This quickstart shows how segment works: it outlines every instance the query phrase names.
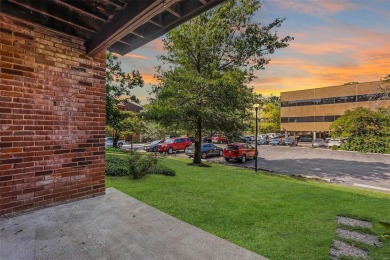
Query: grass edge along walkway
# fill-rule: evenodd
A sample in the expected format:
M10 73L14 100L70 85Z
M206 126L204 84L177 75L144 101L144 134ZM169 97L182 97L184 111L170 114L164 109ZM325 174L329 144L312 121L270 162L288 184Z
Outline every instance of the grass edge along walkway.
M374 223L373 233L377 235L383 234L383 229L377 221L390 221L390 196L387 194L331 184L300 180L285 176L266 174L256 174L252 171L229 166L213 164L209 167L191 167L187 165L191 160L179 158L169 158L159 162L177 171L177 176L173 177L150 175L138 181L127 178L106 177L106 186L115 188L149 205L157 208L168 214L245 248L271 259L329 259L329 250L334 239L337 226L335 220L337 216L347 216L370 221ZM385 242L381 248L369 248L373 259L381 259L390 258L390 247L389 242Z

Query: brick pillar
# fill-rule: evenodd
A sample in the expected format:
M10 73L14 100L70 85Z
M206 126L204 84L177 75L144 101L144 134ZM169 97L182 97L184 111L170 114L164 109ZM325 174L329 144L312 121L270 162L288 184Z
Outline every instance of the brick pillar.
M89 58L85 53L84 40L55 32L0 14L0 147L0 215L6 214L28 209L33 209L62 202L104 194L105 190L104 174L105 170L104 157L105 115L105 52Z

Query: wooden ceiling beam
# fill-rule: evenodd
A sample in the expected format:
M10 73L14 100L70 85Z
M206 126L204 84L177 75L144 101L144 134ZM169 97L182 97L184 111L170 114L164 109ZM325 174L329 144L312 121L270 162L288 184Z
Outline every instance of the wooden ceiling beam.
M133 31L130 33L136 36L142 38L146 38L140 34L137 33Z
M181 15L170 8L167 8L167 11L172 14L178 18L181 18Z
M88 31L94 33L96 33L96 31L92 29L73 23L68 20L66 20L54 15L52 15L46 12L28 5L15 0L7 0L10 2L25 8L36 12L43 15L54 19L62 22L73 26L78 28L82 30Z
M124 7L122 6L117 4L109 0L98 0L103 2L105 2L103 3L109 4L113 6L118 9L120 9Z
M143 0L135 5L129 4L115 15L110 22L104 24L101 30L91 40L87 41L87 55L93 55L109 47L117 41L121 39L142 25L146 23L158 14L164 11L178 1L175 0ZM130 20L129 17L133 17Z
M95 19L97 19L103 22L107 22L108 20L91 13L77 7L73 5L67 3L61 0L51 0L53 1L60 5L64 6L72 10L72 11L77 12Z
M148 22L161 28L163 28L163 26L162 25L158 23L153 21L154 20L149 20Z

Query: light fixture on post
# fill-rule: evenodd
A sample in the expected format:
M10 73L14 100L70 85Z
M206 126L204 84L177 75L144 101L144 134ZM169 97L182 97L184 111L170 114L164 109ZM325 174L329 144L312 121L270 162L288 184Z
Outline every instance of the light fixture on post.
M255 112L255 118L256 122L255 127L256 127L255 132L255 171L256 173L258 169L257 165L258 153L258 114L259 104L254 104Z

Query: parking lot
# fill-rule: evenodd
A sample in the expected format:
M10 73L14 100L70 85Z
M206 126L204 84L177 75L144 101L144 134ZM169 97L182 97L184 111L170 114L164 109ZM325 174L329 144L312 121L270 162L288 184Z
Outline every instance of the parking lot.
M335 183L373 189L390 193L390 155L372 154L364 154L355 152L339 151L334 151L330 149L312 148L307 146L301 147L275 146L263 145L258 147L259 154L258 161L258 167L260 171L266 171L290 175L299 175L320 178ZM226 164L242 167L245 166L254 167L254 160L249 160L243 164L232 161ZM208 160L222 163L226 163L223 157L211 157L206 160ZM177 156L185 157L184 152L179 152ZM135 145L134 148L142 148L142 145ZM227 145L221 144L217 146L224 147ZM125 148L130 148L126 145Z

